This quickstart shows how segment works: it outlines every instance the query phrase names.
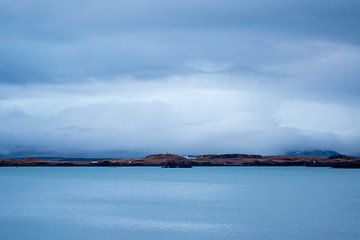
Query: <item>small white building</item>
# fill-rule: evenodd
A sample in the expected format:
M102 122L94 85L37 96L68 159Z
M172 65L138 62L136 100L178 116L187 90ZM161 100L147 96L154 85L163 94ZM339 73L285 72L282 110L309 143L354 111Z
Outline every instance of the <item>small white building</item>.
M188 160L195 160L196 158L196 156L194 155L184 155L184 159L185 158Z

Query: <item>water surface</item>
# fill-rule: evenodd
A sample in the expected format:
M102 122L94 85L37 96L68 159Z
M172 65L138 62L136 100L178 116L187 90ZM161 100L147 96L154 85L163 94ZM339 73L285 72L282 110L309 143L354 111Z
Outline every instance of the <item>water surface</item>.
M360 240L360 170L354 169L309 168L297 167L206 167L187 169L166 169L151 167L118 168L110 167L97 168L88 167L66 168L56 167L0 168L0 239L9 240L58 240L69 239L80 240L147 239L151 240L206 239L301 240L307 239L328 240Z

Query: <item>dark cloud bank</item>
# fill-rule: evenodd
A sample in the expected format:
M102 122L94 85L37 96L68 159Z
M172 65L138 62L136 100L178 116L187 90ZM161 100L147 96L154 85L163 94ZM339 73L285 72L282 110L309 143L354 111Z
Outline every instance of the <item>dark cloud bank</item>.
M331 149L350 154L360 154L360 1L286 1L282 0L262 1L162 1L89 1L2 0L0 7L0 155L16 151L70 154L122 154L158 152L195 153L245 152L249 153L278 154L297 149Z

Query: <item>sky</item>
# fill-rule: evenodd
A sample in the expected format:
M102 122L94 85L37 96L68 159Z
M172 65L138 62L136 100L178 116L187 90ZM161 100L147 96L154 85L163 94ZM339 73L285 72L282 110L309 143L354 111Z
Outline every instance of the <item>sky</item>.
M318 0L221 0L151 0L101 0L0 0L0 156L22 152L51 154L92 156L170 152L179 154L232 153L281 154L296 150L330 149L346 154L360 154L360 0Z

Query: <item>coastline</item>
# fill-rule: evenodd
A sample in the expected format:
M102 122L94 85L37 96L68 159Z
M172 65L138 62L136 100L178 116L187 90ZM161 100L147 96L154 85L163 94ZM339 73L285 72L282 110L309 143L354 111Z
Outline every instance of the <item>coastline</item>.
M120 158L94 159L88 158L72 160L71 158L66 158L59 160L52 158L48 158L28 157L12 159L6 159L0 160L0 167L59 167L132 167L143 166L166 167L171 166L170 168L196 167L207 166L205 167L216 166L232 166L236 167L251 166L294 166L317 167L350 168L360 168L360 157L353 157L341 155L336 156L324 157L298 156L269 156L238 154L211 154L194 156L190 159L183 156L172 154L155 154L140 158Z

